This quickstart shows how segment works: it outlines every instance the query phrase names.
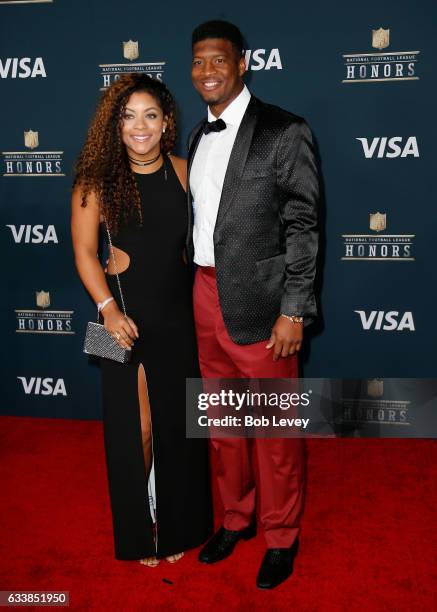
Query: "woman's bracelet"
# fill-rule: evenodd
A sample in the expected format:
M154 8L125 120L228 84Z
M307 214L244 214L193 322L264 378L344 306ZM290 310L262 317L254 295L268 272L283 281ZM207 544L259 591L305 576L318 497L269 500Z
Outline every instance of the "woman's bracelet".
M105 308L107 304L108 304L115 299L111 296L102 301L97 303L97 307L99 314Z

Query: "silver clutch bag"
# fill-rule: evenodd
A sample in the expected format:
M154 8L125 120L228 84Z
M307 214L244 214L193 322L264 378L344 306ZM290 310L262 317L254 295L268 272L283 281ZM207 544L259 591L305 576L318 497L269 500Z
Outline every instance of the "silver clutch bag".
M84 352L87 354L113 360L122 363L129 363L131 356L131 350L122 348L111 336L102 324L95 322L88 322L86 330L84 346Z
M131 349L122 348L114 338L109 333L103 325L99 323L99 311L97 311L97 322L88 322L87 325L83 350L86 354L116 361L120 363L127 363L130 361L132 352ZM108 243L111 253L114 265L124 315L126 318L127 315L122 291L110 234L108 225L105 219L105 223L108 237Z

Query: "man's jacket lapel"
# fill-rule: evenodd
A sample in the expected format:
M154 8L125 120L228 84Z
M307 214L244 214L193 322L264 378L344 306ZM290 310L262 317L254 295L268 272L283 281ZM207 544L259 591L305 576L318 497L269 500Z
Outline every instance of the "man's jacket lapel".
M190 175L190 173L195 154L203 132L203 126L207 120L202 120L193 130L191 133L188 144L188 178Z
M231 152L223 185L216 225L218 226L232 203L240 183L253 135L257 120L258 108L258 100L252 96L241 123Z

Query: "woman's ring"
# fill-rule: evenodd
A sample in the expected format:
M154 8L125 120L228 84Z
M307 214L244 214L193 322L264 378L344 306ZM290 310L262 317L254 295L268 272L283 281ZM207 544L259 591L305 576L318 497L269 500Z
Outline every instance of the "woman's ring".
M115 334L114 334L117 341L120 339L120 334L119 332L115 332Z

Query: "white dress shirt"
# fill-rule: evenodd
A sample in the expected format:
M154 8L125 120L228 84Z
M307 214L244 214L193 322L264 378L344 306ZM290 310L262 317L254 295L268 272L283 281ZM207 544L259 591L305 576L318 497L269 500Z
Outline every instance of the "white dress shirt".
M213 235L225 176L229 160L238 130L251 97L249 90L245 85L241 92L223 112L220 117L226 124L226 129L219 132L211 132L207 135L203 134L200 139L190 172L190 187L193 198L194 222L193 232L194 252L194 262L201 266L215 266ZM208 106L208 121L214 121L218 119L213 115Z

